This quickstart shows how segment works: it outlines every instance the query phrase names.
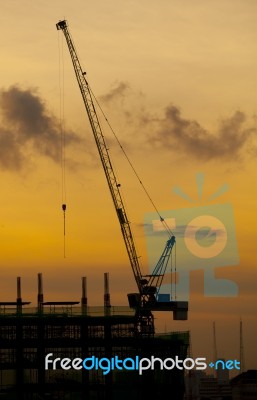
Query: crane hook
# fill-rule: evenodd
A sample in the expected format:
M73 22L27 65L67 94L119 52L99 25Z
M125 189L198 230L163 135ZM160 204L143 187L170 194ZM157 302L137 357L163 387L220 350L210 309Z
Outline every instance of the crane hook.
M66 208L66 204L62 204L62 207L64 219L64 259L66 256L65 246L65 242L66 226L65 216Z
M66 204L62 204L62 207L64 219L64 237L65 235L66 231L65 227L66 229L65 224L65 218Z

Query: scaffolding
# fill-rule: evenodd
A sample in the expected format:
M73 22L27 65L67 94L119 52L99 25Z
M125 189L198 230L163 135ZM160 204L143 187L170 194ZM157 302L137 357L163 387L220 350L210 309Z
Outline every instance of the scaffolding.
M78 302L68 301L60 302L43 302L43 296L39 296L41 302L39 306L34 308L29 307L30 302L22 302L21 295L18 302L0 302L0 399L12 399L19 400L36 399L58 399L67 400L94 399L127 399L132 397L136 400L150 398L154 395L159 397L170 391L174 400L182 400L184 393L184 372L177 369L163 370L158 369L145 371L141 376L137 370L120 370L116 368L105 375L102 369L61 369L58 364L55 369L45 369L45 358L47 354L52 353L51 358L68 358L72 360L76 358L106 358L110 359L116 357L123 360L127 358L133 359L145 357L174 358L178 356L182 359L186 358L189 344L189 332L175 332L140 338L136 336L134 331L135 321L134 311L127 307L112 307L108 302L108 314L106 310L107 306L99 307L88 307L85 300Z

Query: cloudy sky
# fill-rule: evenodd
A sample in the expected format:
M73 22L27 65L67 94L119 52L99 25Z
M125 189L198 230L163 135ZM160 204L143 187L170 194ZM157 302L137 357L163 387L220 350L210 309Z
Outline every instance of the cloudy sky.
M124 148L158 209L164 213L209 205L230 204L233 210L235 234L239 263L216 269L216 277L236 282L238 289L237 297L205 297L203 291L204 271L202 267L190 272L190 309L188 322L174 323L170 315L158 315L156 321L159 330L191 329L193 342L193 352L211 357L213 353L212 322L216 321L219 356L239 358L239 319L243 319L247 368L257 368L253 342L256 332L256 241L255 237L256 203L256 182L257 55L256 0L184 0L147 0L122 2L115 0L93 2L58 0L53 1L12 0L1 3L0 164L1 188L0 208L1 270L0 290L2 301L15 299L15 278L22 276L23 299L36 303L36 274L43 272L45 300L80 300L80 277L86 275L90 283L88 290L89 304L102 304L103 272L110 272L113 305L127 304L126 293L135 290L135 285L108 190L99 160L62 32L56 30L55 23L66 18L82 64L94 93ZM145 217L154 210L122 154L110 130L103 124L106 139L122 189L144 273L148 271L147 239L144 228ZM64 250L64 224L61 204L67 203L65 246ZM196 179L200 172L204 178L200 198ZM208 201L224 185L228 190ZM180 264L178 239L177 244L177 271ZM181 238L182 223L177 232Z

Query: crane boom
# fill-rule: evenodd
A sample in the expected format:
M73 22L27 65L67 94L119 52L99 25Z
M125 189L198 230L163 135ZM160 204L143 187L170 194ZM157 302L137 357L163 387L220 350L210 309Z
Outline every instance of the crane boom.
M174 318L177 319L185 319L185 312L187 312L187 302L163 302L158 304L157 299L157 294L162 282L170 254L175 243L175 237L171 236L167 242L163 252L152 274L146 276L142 276L135 245L130 225L119 188L120 186L117 180L111 161L108 150L94 104L92 92L86 78L86 74L81 67L73 41L69 32L66 19L56 23L57 30L62 30L66 40L77 80L86 110L92 130L102 164L117 215L132 269L139 293L130 294L128 295L130 306L136 308L137 312L137 331L143 333L154 333L154 329L153 316L151 311L155 310L164 311L172 311L178 315L179 309L183 310L183 318Z
M57 25L57 29L62 29L66 39L77 79L84 103L92 130L99 154L111 194L114 205L120 224L127 251L138 288L140 291L140 285L141 275L138 258L133 237L122 198L119 188L120 186L115 175L109 155L108 150L95 108L90 88L85 76L85 73L82 68L75 49L72 39L68 30L66 21L60 21Z

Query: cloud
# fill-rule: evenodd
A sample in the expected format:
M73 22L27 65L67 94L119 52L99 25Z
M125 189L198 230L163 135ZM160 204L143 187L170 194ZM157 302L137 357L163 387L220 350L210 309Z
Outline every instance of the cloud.
M149 135L149 139L155 146L160 147L164 146L175 151L180 150L190 158L195 158L205 160L220 159L233 160L242 155L243 150L252 146L253 135L256 134L256 129L253 125L249 125L246 115L242 111L237 111L230 117L221 121L218 128L218 131L214 134L205 129L196 121L187 119L183 117L179 108L174 105L169 105L165 111L165 117L159 121L159 128L157 133Z
M129 85L127 83L123 82L118 82L109 92L104 95L101 96L101 100L106 103L111 102L117 99L124 98L126 94L128 89L129 89Z
M0 127L0 166L5 169L10 170L20 170L28 160L27 153L29 148L38 153L50 158L56 162L60 162L61 158L61 141L60 124L56 117L49 113L44 102L37 94L35 90L28 89L24 90L17 86L12 86L7 89L0 89L0 109L2 120ZM68 131L65 134L65 141L66 145L80 142L81 139L74 132Z
M101 100L107 105L112 113L116 110L118 114L115 118L124 120L121 124L122 130L126 132L126 136L123 140L127 149L132 142L135 147L135 137L141 148L164 149L185 156L191 160L211 161L219 159L225 161L232 161L242 159L248 154L252 156L256 156L257 152L256 142L254 142L257 130L256 127L256 121L250 119L244 112L237 110L230 116L221 120L216 131L211 131L206 129L197 121L186 118L178 106L174 104L170 104L165 108L163 117L151 110L146 110L144 105L145 101L144 95L140 92L134 92L126 82L119 82L106 94L101 96ZM117 101L123 102L117 107Z
M24 157L20 150L20 147L17 141L13 140L13 138L11 132L1 127L0 128L0 165L6 169L12 170L13 169L15 170L20 169L24 161Z

